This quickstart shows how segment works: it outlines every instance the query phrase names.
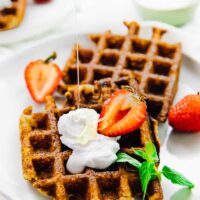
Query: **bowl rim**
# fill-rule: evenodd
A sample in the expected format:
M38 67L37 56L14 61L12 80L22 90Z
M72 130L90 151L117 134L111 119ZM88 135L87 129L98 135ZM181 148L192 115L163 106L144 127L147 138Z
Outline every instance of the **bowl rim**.
M152 6L145 5L144 2L143 2L140 0L134 0L135 3L139 6L145 9L151 10L154 11L174 11L186 9L190 9L190 8L194 7L199 4L199 1L197 0L189 0L187 4L183 5L185 4L179 6L175 6L170 8L166 8L162 7L164 8L155 7L155 8Z

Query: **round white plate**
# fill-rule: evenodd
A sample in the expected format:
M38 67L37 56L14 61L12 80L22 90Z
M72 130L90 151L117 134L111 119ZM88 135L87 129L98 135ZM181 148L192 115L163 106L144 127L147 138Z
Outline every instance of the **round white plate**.
M29 39L56 28L60 23L64 22L64 20L67 21L67 19L73 11L74 5L72 4L74 4L73 0L52 0L51 2L43 4L37 4L33 3L33 0L28 0L27 5L26 13L23 21L19 27L15 29L13 29L6 31L0 32L0 45L9 45L20 41Z
M39 106L33 102L26 88L24 77L24 70L26 65L31 61L40 58L45 58L54 50L58 52L58 57L56 61L62 68L70 53L72 47L75 42L75 36L64 36L60 36L44 42L25 51L16 53L0 63L0 89L1 93L0 104L1 115L0 116L1 128L0 151L1 151L0 158L1 162L0 167L0 199L13 200L44 200L46 198L39 194L28 182L24 180L22 175L21 158L19 135L19 118L22 111L26 106L33 105L34 111L42 110L44 106ZM199 171L200 167L200 134L182 134L172 133L167 123L160 126L161 148L161 166L166 164L167 165L173 167L182 173L196 184L196 188L191 191L178 186L173 185L168 181L163 178L162 183L165 199L178 200L196 200L200 199L200 175ZM184 56L183 65L181 71L179 89L176 100L187 94L200 90L199 86L200 66L186 56ZM168 26L169 34L164 38L167 40L182 40L184 53L189 55L186 46L187 37L185 36L175 29ZM78 37L80 44L87 47L92 45L87 38L88 35L82 34ZM153 24L145 23L141 33L145 37L149 37L149 27Z

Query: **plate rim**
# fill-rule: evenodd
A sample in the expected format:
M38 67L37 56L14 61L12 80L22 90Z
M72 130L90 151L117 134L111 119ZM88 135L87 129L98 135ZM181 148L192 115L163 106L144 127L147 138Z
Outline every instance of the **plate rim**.
M9 62L10 59L14 59L15 58L19 55L22 55L24 52L29 51L33 51L35 47L39 48L39 46L44 46L48 44L49 43L53 42L58 39L62 40L67 38L70 37L74 37L74 34L70 34L66 35L65 33L60 33L62 34L57 35L42 41L33 45L28 47L27 49L19 50L11 55L10 55L4 59L0 61L0 71L1 69L1 64L4 62ZM79 34L82 35L87 36L88 33L83 33ZM149 24L148 22L148 24L146 23L148 26ZM154 25L155 27L155 24ZM5 193L6 195L6 192Z
M25 47L22 49L16 50L10 53L6 56L0 59L0 64L6 61L7 60L11 59L16 56L22 54L26 51L30 51L37 47L41 45L45 45L45 43L53 42L54 40L59 39L66 37L75 37L75 32L73 33L68 33L65 31L62 32L55 35L50 36L46 38L41 38L41 40L31 44L29 44ZM174 34L180 36L181 41L180 42L182 43L190 38L191 38L191 34L171 25L165 23L154 21L143 21L139 23L141 27L157 27L166 29L169 32L174 35ZM196 56L195 58L190 51L192 50L190 49L185 49L183 46L182 50L182 54L190 58L198 64L200 68L200 58L199 60ZM80 35L87 35L91 34L91 32L85 31L81 31L78 33L78 37ZM107 30L105 30L101 32L94 32L97 33L103 33ZM0 70L1 70L1 66L0 65Z

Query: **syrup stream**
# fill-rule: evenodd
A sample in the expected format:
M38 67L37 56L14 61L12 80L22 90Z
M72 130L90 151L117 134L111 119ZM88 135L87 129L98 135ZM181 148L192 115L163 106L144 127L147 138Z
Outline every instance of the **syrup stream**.
M75 33L75 39L76 55L76 59L77 75L77 94L78 96L77 95L78 108L79 110L80 102L80 75L79 60L79 52L78 37L78 12L79 8L78 7L77 0L74 1L75 15L75 26L76 24Z

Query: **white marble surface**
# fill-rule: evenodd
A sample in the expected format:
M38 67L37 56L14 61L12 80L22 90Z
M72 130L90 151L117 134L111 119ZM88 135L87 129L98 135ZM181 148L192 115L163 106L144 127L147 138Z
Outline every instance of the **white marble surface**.
M121 0L74 0L74 7L72 8L74 11L64 19L64 23L57 24L54 30L39 36L35 37L30 40L23 41L9 45L0 46L0 60L17 51L23 50L38 43L42 40L48 39L49 37L53 37L56 35L64 33L68 34L72 34L76 32L81 33L86 32L84 33L95 32L102 32L108 29L112 29L114 31L120 31L123 27L122 22L126 20L127 21L135 20L140 21L142 20L137 11L134 4L134 0L125 0L127 1ZM197 11L193 20L188 24L179 28L194 35L198 36L200 33L200 6ZM200 45L200 38L196 39L195 43ZM52 13L47 13L46 17L47 16Z

